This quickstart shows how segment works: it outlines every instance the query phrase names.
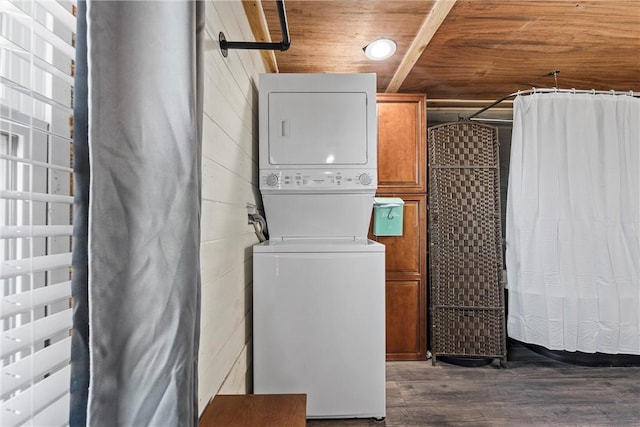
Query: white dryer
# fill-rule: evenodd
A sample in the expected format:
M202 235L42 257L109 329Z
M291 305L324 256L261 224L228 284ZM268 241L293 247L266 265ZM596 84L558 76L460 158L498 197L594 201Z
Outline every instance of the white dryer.
M377 127L375 74L265 74L260 76L259 88L260 144L259 152L260 185L270 237L269 241L254 247L253 312L254 393L307 393L307 416L313 418L385 417L385 349L384 246L366 239L377 185Z
M262 74L259 81L259 151L260 187L271 238L294 237L366 237L377 184L377 127L375 74Z

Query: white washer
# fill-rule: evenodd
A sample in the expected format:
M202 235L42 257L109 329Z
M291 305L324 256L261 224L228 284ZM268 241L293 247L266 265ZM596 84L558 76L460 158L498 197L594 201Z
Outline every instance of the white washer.
M307 417L312 418L385 418L385 319L384 246L369 240L328 239L294 240L268 241L254 247L254 283L253 337L254 392L259 394L282 393L307 393Z

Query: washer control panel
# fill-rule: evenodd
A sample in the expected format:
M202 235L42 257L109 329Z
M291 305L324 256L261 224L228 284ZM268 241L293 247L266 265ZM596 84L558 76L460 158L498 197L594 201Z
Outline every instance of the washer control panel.
M353 170L353 169L325 171L316 169L317 170L288 170L262 171L260 178L260 188L265 190L269 189L278 190L316 190L324 189L328 190L353 189L375 189L377 185L377 178L374 171L368 170Z

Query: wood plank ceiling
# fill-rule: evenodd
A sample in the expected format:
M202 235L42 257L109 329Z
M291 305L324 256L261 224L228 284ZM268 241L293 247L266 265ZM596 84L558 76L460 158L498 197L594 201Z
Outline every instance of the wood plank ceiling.
M351 72L378 73L378 92L391 91L426 93L429 99L482 100L496 99L515 91L535 87L554 87L555 83L550 71L559 69L558 86L564 88L629 91L640 92L640 1L582 0L515 1L511 0L457 0L423 51L397 88L388 86L429 13L438 2L452 2L448 0L403 1L399 0L286 0L286 8L292 43L290 50L275 54L279 71L284 73ZM397 42L397 52L391 59L381 62L366 60L362 48L379 37L389 37ZM262 4L272 40L282 40L275 1L263 0Z

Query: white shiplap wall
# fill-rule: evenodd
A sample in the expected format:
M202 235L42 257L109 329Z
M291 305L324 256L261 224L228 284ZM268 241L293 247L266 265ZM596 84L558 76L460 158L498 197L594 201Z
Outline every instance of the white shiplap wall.
M211 398L218 393L246 393L250 391L251 339L252 246L258 242L252 226L247 223L247 203L259 205L260 196L256 185L258 153L257 116L257 90L258 74L265 70L258 51L230 50L227 59L219 51L218 34L223 31L228 41L253 41L253 36L240 1L207 0L205 8L206 14L204 65L204 106L203 129L201 266L202 278L202 309L199 363L199 405L201 413Z

